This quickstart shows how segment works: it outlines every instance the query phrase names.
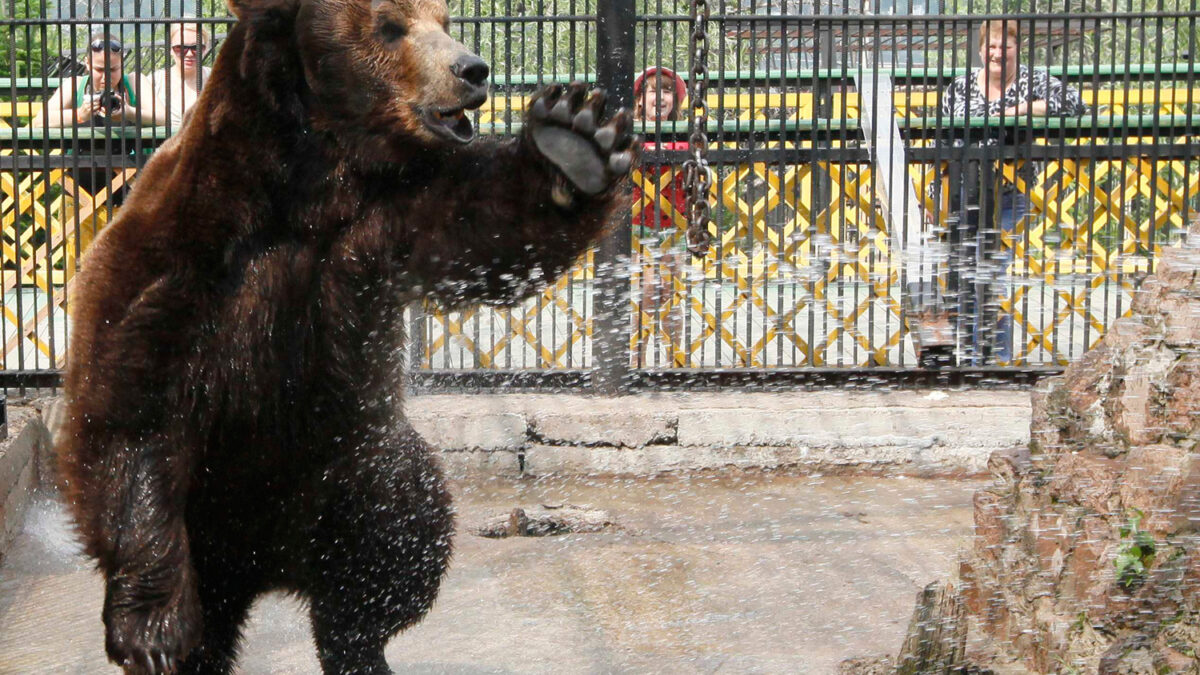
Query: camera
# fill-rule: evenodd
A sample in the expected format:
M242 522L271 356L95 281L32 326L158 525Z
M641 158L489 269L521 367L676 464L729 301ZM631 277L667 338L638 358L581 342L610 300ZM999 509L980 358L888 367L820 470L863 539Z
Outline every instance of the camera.
M113 91L109 90L102 93L97 96L97 100L100 107L104 112L104 114L111 114L120 110L123 106L123 102L120 96Z

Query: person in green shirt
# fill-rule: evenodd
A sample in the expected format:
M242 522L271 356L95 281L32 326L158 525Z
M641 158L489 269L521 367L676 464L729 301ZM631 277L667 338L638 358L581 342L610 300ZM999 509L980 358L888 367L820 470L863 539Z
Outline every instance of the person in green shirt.
M96 33L88 42L88 74L66 79L30 123L31 128L56 128L70 126L102 126L109 124L116 126L128 123L142 124L143 116L139 106L139 78L130 76L124 72L124 47L120 40L107 33ZM146 122L152 121L148 116Z
M85 74L66 78L28 125L32 129L75 127L118 128L127 125L153 124L153 118L139 106L141 78L126 73L124 67L125 47L118 38L106 31L92 34L87 44L88 70ZM113 159L131 153L132 144L118 134L93 148L90 142L81 138L76 149L67 151L77 159L77 164L64 171L64 185L68 193L60 217L66 230L66 239L76 249L73 254L80 255L111 217L112 209L122 204L130 188L127 171ZM68 256L68 273L73 273L74 256ZM79 204L91 202L91 209L79 209ZM104 190L107 197L97 197Z

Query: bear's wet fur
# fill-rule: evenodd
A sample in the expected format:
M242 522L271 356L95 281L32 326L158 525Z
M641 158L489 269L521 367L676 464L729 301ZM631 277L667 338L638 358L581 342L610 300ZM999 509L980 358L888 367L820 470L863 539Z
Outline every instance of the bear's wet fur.
M486 95L487 65L447 35L448 18L443 0L232 0L239 21L230 31L199 102L179 134L154 154L124 208L88 251L76 280L65 394L68 416L57 452L65 494L84 543L107 581L103 616L108 657L132 673L229 672L247 612L256 597L273 589L298 594L308 602L318 656L327 673L388 672L382 649L391 636L422 618L434 601L451 552L452 504L436 461L403 415L400 398L404 306L429 299L451 308L473 302L512 303L558 276L601 234L636 149L624 111L601 125L605 97L577 85L540 91L519 139L475 141L462 110L480 106Z

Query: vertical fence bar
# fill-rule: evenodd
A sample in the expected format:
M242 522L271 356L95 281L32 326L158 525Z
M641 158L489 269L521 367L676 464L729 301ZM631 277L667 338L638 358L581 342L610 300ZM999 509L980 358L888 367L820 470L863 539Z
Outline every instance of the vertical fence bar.
M615 395L625 389L629 372L628 349L632 324L629 310L630 296L630 283L625 271L631 248L631 215L629 209L619 209L614 216L619 223L600 244L595 252L593 338L593 386L598 394ZM603 0L597 4L596 60L598 85L607 91L609 109L632 108L636 12L634 0Z

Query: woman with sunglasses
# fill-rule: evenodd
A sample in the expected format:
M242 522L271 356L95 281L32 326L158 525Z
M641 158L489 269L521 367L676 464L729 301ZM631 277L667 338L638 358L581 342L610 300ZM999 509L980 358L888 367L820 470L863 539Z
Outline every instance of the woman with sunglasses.
M150 114L156 125L168 127L168 133L175 133L182 126L185 114L198 100L199 94L210 73L211 68L199 66L206 53L206 43L204 33L197 24L174 24L169 33L170 51L173 65L153 73L148 77L150 90L153 96Z

